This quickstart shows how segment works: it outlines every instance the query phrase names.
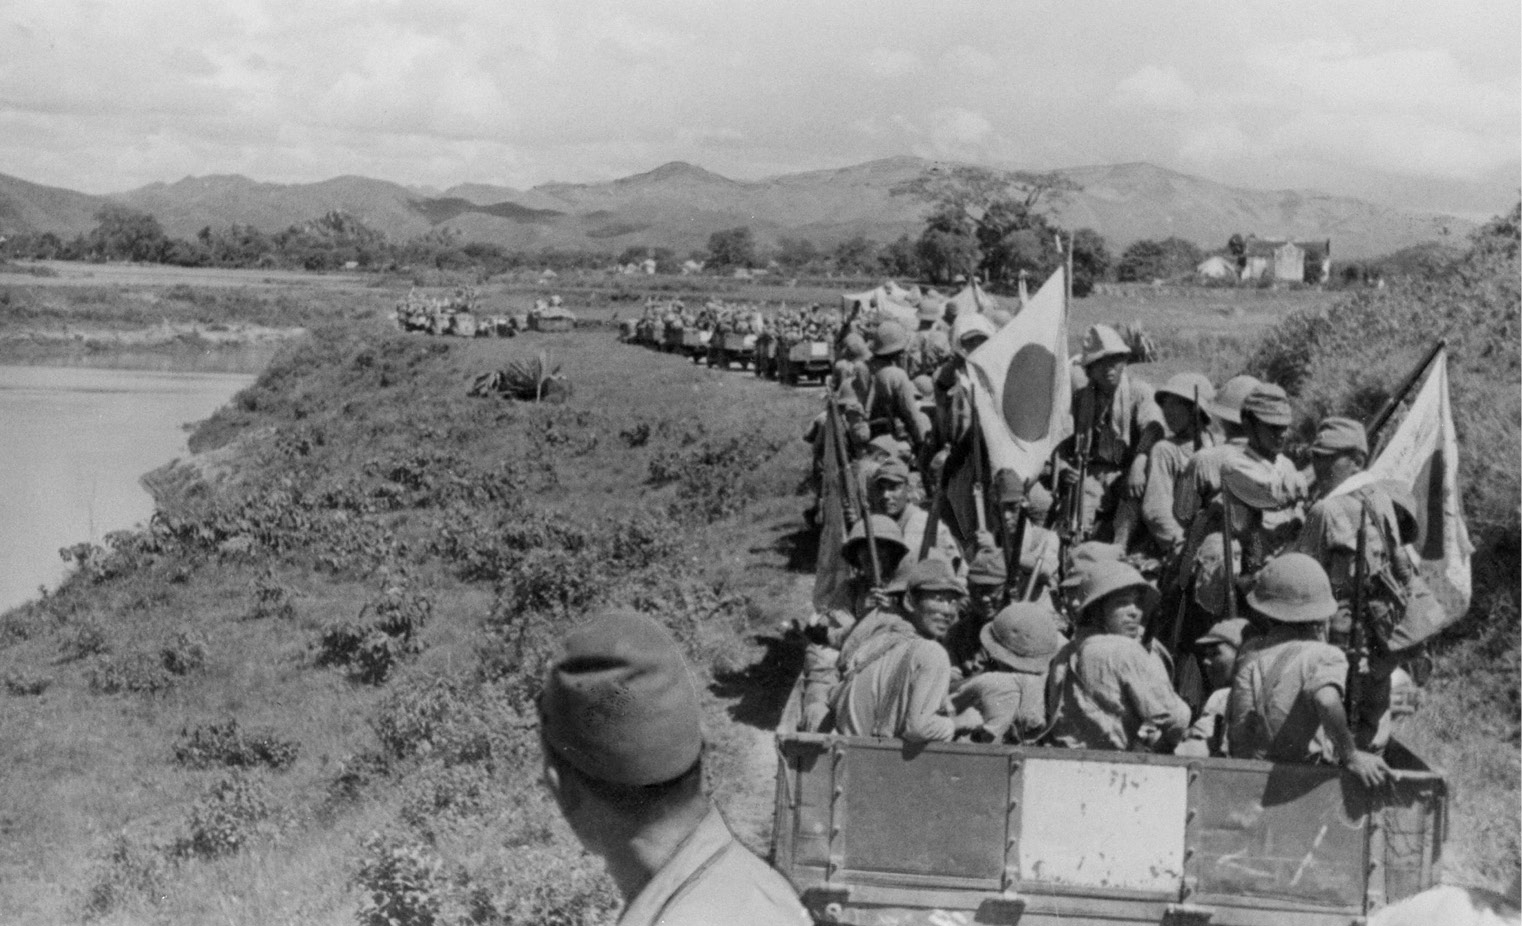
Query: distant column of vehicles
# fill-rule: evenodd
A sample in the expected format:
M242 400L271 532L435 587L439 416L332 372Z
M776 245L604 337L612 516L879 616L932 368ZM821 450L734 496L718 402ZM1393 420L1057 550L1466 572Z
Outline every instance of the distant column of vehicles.
M760 331L724 330L642 318L622 322L620 336L624 342L643 345L663 352L680 354L691 358L695 362L716 368L729 369L735 366L753 372L758 376L793 386L805 381L823 382L831 373L835 356L834 344L829 339L787 334L766 329Z

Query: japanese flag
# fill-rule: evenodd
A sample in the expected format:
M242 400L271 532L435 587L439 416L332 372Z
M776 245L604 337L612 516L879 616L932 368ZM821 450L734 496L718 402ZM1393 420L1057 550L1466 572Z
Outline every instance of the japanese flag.
M1378 480L1397 480L1411 487L1418 506L1419 536L1415 544L1421 572L1452 621L1466 612L1472 595L1470 557L1473 550L1464 520L1458 485L1458 445L1449 398L1446 351L1440 351L1407 414L1388 443L1367 470L1348 479L1329 494L1340 495Z

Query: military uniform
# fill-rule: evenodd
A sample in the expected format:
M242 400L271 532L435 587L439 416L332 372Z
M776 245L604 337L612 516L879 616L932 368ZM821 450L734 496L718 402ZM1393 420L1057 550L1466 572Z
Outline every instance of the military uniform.
M808 926L813 922L787 881L738 842L715 807L711 806L708 813L643 890L630 902L617 922L619 926L710 926L719 922L736 926Z

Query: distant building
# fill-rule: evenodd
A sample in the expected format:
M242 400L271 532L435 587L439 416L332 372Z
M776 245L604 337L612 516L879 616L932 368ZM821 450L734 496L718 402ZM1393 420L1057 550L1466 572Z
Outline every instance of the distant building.
M1249 237L1245 243L1244 265L1241 270L1241 278L1245 281L1272 280L1276 282L1303 282L1317 284L1326 282L1330 277L1331 268L1330 251L1330 239L1297 242Z

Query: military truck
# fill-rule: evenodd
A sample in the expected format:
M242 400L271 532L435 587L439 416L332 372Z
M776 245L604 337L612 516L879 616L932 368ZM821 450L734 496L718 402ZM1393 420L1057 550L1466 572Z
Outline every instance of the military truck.
M711 367L729 368L732 363L738 363L743 370L754 360L754 350L758 335L749 333L733 332L717 332L709 339L707 351L707 364Z
M797 732L800 687L779 724L773 863L794 885L816 922L905 926L909 924L1229 924L1233 926L1351 926L1376 909L1434 885L1448 816L1445 777L1395 742L1385 756L1397 775L1389 788L1372 793L1336 767L1023 746L946 743L912 747L895 740Z
M777 377L783 384L796 385L805 378L823 381L829 376L833 368L832 346L826 341L790 340L779 343L777 354Z

